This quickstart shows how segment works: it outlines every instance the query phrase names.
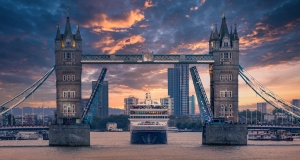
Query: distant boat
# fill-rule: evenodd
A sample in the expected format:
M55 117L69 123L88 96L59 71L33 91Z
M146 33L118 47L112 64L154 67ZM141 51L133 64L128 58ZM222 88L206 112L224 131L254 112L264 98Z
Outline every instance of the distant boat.
M269 129L249 129L248 132L248 140L271 140L272 136L272 134Z
M271 140L274 141L293 141L293 138L290 132L286 132L285 130L277 130Z
M178 128L176 127L168 127L168 132L179 132Z
M39 134L38 136L37 132L20 132L16 135L16 139L19 140L35 140L39 139Z

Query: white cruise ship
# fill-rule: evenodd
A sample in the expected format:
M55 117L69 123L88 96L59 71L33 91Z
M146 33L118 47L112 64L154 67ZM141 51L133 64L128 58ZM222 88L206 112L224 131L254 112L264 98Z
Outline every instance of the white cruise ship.
M169 118L168 114L168 110L167 106L162 106L161 104L152 102L150 92L146 93L146 98L144 102L140 103L137 105L131 107L130 110L130 119L129 117L130 123L131 143L134 144L138 143L141 144L166 144L167 142L167 133L168 125L167 123Z

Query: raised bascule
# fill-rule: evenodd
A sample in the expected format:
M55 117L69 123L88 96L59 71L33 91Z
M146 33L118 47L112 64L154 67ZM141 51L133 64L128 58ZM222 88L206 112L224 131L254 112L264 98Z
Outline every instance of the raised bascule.
M238 75L240 75L247 85L253 89L257 95L261 97L272 106L281 110L299 120L300 120L300 109L286 101L261 84L256 80L239 65L239 39L236 26L228 31L224 12L219 32L216 25L212 29L209 41L209 54L156 54L148 52L137 54L86 55L82 55L82 39L78 25L75 34L72 33L69 16L67 14L67 19L65 29L62 35L58 25L55 40L55 66L51 69L41 78L32 85L8 101L0 105L0 115L3 115L20 104L33 94L47 79L51 75L54 70L56 74L56 124L49 126L49 145L58 146L68 145L77 146L90 146L90 124L92 123L94 111L99 97L95 96L97 91L101 90L103 82L107 69L103 68L87 105L81 109L81 84L82 64L208 64L210 77L210 102L208 99L196 67L191 67L190 70L192 77L202 118L203 125L202 144L208 144L243 145L247 144L247 126L243 124L237 124L238 120ZM9 107L8 108L8 104L13 104Z

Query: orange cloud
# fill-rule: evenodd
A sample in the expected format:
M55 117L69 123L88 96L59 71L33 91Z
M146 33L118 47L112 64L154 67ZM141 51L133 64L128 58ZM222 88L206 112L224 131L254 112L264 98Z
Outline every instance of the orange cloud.
M142 12L138 9L124 13L124 14L122 18L112 18L105 14L97 14L93 20L84 25L83 26L87 28L95 28L92 30L97 31L108 31L112 32L117 31L125 31L123 30L119 30L122 29L129 28L130 27L135 24L135 23L144 19L144 16Z
M153 7L154 5L152 1L153 0L146 0L144 6L146 8Z
M93 46L95 49L99 48L103 51L101 52L108 52L109 54L113 54L117 51L123 48L127 45L139 43L143 43L145 40L145 38L140 35L135 35L133 36L124 38L117 41L116 41L110 36L105 37L99 41L94 43Z
M269 25L263 25L263 23L261 22L256 23L256 27L253 31L252 33L246 35L241 37L240 40L240 44L242 44L240 47L241 50L252 49L256 48L260 46L264 43L266 43L279 40L281 37L281 35L283 35L289 32L295 28L297 24L300 19L298 19L296 20L285 25L285 26L273 29L272 28L271 30ZM264 35L260 37L258 37L258 33L261 33L261 31Z
M173 53L180 53L181 48L182 49L186 49L194 51L193 53L204 54L204 53L208 53L208 42L203 40L199 41L201 42L197 42L188 44L182 43L178 46L175 49L173 46L170 52Z

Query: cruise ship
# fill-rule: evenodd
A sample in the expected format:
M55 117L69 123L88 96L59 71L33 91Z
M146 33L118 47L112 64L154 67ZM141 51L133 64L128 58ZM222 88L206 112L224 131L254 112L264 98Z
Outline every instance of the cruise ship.
M167 106L164 106L156 102L156 103L152 101L151 96L149 92L147 92L146 95L145 101L131 107L130 110L130 125L131 143L134 144L166 144L167 142L167 133L168 125L167 123L169 118L168 114L168 110Z

